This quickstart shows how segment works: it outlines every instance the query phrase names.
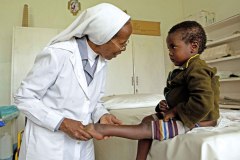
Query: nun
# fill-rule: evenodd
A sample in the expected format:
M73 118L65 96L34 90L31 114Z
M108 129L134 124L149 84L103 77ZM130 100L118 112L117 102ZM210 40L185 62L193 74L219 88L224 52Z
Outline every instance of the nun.
M104 107L100 99L104 95L104 91L106 78L107 60L114 58L126 49L127 43L132 31L130 16L112 4L103 3L87 9L81 13L73 23L62 32L51 40L37 56L33 67L26 77L21 83L14 97L14 103L27 119L20 150L19 160L94 160L94 148L91 135L84 131L84 126L90 123L113 124L121 124L121 121L107 111Z

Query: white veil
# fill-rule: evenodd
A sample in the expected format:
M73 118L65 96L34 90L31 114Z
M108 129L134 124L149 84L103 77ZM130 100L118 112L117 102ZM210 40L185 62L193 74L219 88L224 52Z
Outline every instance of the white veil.
M54 44L54 43L68 40L75 36L80 38L86 35L88 35L89 40L93 42L94 44L101 45L109 41L124 25L130 18L130 16L128 15L120 9L115 6L111 4L106 3L102 3L90 8L89 8L82 12L76 20L69 26L63 31L51 40L48 45Z

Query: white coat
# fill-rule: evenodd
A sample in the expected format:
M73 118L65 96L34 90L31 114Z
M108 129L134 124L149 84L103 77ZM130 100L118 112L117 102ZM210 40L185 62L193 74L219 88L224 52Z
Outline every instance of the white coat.
M23 137L20 153L19 160L94 160L94 149L92 140L85 142L76 140L71 138L61 131L54 131L63 117L69 118L80 121L85 125L91 122L97 122L103 114L108 113L102 104L100 100L104 92L106 73L106 61L101 56L99 59L93 81L92 81L88 87L83 69L81 58L76 40L73 37L70 41L55 43L56 44L46 47L37 57L33 68L22 83L15 96L15 102L18 107L28 118Z

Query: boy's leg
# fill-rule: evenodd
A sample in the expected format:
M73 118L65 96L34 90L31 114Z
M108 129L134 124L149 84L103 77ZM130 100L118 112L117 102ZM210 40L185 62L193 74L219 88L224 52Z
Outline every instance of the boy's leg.
M151 147L152 143L153 140L151 139L143 139L138 141L138 146L137 151L136 160L146 160L147 158L147 156Z
M151 147L152 143L153 140L151 139L142 139L138 141L138 146L137 151L136 160L146 160L147 158L147 156ZM158 115L157 117L158 112L156 115L152 115L145 117L142 121L142 123L151 122L154 120L158 120Z
M180 134L183 134L190 130L190 129L184 126L182 122L178 120L172 119L166 122L161 119L160 120L154 121L152 121L152 139L160 140L160 141L175 137L176 136Z
M183 134L190 130L189 128L183 126L183 123L180 121L174 120L174 119L167 122L162 121L163 117L160 113L157 113L155 114L144 118L143 121L151 121L152 125L152 130L151 128L152 134L152 139L147 139L139 140L138 145L137 155L136 160L146 160L147 158L147 156L151 147L153 139L161 140L165 140L173 137L180 134Z
M93 137L94 138L98 139L102 139L106 136L114 136L131 139L135 140L144 139L151 139L152 137L152 130L151 132L152 127L151 122L145 122L147 123L143 123L136 125L116 125L102 124L96 123L98 124L90 124L85 127L85 130L90 133Z

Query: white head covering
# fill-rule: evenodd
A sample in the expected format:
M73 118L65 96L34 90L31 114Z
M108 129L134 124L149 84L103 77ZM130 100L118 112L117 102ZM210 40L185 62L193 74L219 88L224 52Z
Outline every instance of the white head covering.
M87 9L81 13L77 19L68 27L49 42L49 45L57 42L69 40L73 37L78 37L80 38L86 35L88 35L89 40L93 42L95 44L100 45L104 44L110 40L124 25L130 18L131 17L115 6L111 4L105 3L103 3Z

